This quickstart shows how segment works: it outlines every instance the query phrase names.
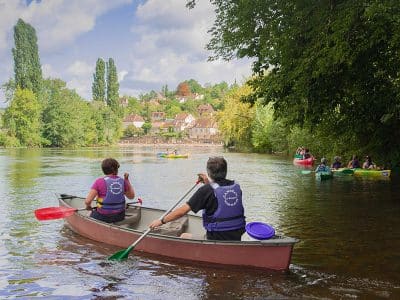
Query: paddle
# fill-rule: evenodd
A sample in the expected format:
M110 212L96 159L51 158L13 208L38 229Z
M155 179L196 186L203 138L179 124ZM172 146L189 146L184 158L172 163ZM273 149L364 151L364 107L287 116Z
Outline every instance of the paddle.
M303 170L302 169L301 174L309 174L316 171L311 170Z
M48 207L37 209L34 212L36 218L41 221L59 219L68 217L74 214L75 212L80 211L86 210L86 208L82 208L78 209L79 208L65 207L60 206L58 207ZM134 202L127 203L127 205L135 204L138 203L142 204L142 201L139 197L138 201Z
M147 236L147 235L151 230L151 228L148 228L141 236L126 249L118 251L108 258L108 260L115 260L119 261L123 260L127 258L129 254L134 248L143 238ZM162 215L159 217L159 221L160 220L168 214L186 197L201 181L200 177L196 182L194 186L183 196L169 209Z

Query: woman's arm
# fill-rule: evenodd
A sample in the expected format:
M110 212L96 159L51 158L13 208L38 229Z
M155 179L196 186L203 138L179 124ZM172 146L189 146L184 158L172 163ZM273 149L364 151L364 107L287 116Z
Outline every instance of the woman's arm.
M90 210L92 209L91 204L94 199L98 196L98 194L97 190L93 189L91 189L88 194L84 202L85 202L86 208L86 209Z
M124 184L126 185L127 189L125 193L125 196L130 199L133 199L135 196L135 192L129 180L129 175L130 174L126 173L124 175Z

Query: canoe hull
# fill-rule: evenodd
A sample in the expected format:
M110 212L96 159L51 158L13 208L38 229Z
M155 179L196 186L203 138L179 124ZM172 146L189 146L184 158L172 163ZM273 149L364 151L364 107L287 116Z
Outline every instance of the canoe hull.
M293 160L293 164L298 165L305 166L309 166L313 165L315 159L313 157L306 159L302 159L294 158Z
M320 181L328 180L333 178L333 173L331 172L316 172L315 175L317 180L322 180Z
M341 168L337 169L333 169L332 171L334 176L350 176L354 175L354 170L349 168Z
M354 169L354 175L360 177L365 177L384 178L389 178L391 174L391 170L377 170L359 169Z
M172 154L162 154L160 155L159 156L159 157L166 158L170 158L174 159L179 158L187 158L190 156L187 154L182 154L178 155Z
M165 256L176 259L206 263L211 264L219 264L251 267L276 270L287 270L290 264L293 247L297 240L292 238L285 237L263 241L244 241L236 242L183 239L182 238L150 233L133 249L136 251ZM118 226L113 224L109 224L95 220L79 212L65 219L69 227L75 232L83 236L93 240L122 248L126 248L134 242L141 235L143 231L135 230ZM60 206L72 207L64 200L59 198ZM196 215L190 217L199 218ZM143 211L149 208L142 208ZM160 211L160 216L163 212L164 211Z

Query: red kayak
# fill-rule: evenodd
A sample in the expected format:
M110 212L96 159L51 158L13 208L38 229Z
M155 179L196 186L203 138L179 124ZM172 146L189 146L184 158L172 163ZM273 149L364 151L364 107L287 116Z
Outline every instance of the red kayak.
M306 166L310 166L314 164L313 163L315 159L314 157L309 157L311 158L304 159L294 158L293 160L293 164L298 165Z

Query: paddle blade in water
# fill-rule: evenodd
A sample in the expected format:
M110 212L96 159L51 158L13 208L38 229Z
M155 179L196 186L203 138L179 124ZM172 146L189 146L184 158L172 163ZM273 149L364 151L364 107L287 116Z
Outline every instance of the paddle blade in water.
M108 260L112 260L121 261L127 259L130 252L130 251L129 247L128 249L121 250L113 254L113 255L108 258Z
M76 212L77 210L76 208L58 207L48 207L44 208L38 209L34 211L35 215L36 218L41 221L46 220L60 219L63 218L70 216Z
M301 173L304 174L309 174L313 171L309 170L302 170Z

